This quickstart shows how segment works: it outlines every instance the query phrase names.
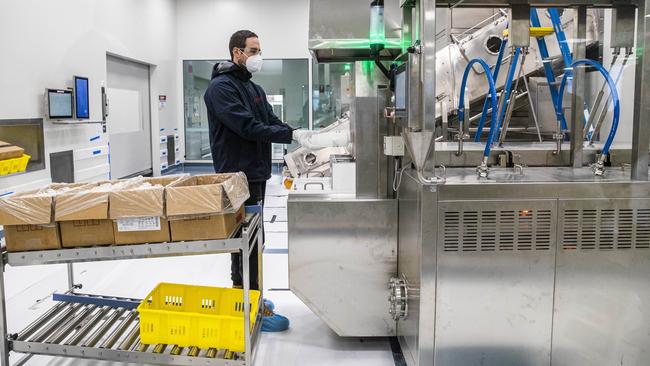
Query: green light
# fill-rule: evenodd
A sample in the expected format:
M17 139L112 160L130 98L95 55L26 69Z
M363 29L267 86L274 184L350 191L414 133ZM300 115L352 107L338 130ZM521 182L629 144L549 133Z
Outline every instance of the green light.
M344 71L350 71L351 69L351 65L349 64L345 64L344 67Z

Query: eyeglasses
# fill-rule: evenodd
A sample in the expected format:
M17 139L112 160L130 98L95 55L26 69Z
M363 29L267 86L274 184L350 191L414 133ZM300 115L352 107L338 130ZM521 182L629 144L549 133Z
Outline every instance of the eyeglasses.
M258 49L249 49L247 52L245 48L238 48L244 53L245 53L250 56L260 55L260 56L262 55L262 51Z

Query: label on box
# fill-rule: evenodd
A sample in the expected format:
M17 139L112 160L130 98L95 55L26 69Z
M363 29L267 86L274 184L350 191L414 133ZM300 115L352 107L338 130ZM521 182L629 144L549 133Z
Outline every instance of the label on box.
M146 231L157 231L161 230L160 217L156 216L150 216L148 217L142 217L128 218L120 219L116 220L117 224L118 231L121 232Z

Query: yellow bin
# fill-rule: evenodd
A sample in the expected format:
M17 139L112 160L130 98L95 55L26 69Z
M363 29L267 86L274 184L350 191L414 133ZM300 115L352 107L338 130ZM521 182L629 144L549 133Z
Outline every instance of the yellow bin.
M0 161L0 176L3 175L11 174L19 172L24 172L26 169L31 156L24 153L22 157L9 159L4 160Z
M181 347L194 346L205 349L209 348L226 349L236 352L245 352L245 346L243 299L243 290L239 289L184 285L165 283L160 283L142 302L138 307L140 318L140 330L141 344L160 344L177 345ZM250 290L251 309L250 320L252 329L258 313L258 307L260 295L260 291Z

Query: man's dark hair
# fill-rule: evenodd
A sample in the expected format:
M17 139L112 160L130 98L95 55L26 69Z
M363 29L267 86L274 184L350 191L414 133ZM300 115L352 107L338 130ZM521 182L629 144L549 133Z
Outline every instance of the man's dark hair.
M257 34L249 30L240 30L231 35L229 45L229 49L231 60L234 58L233 52L233 48L235 47L243 49L246 45L246 40L249 38L258 38Z

